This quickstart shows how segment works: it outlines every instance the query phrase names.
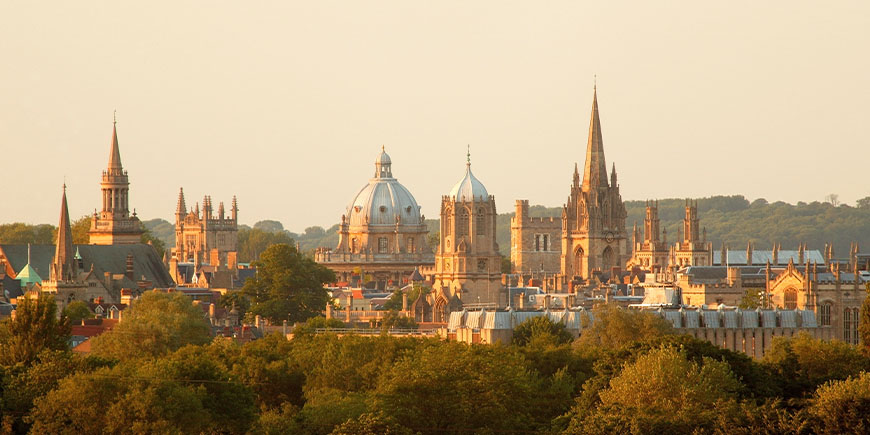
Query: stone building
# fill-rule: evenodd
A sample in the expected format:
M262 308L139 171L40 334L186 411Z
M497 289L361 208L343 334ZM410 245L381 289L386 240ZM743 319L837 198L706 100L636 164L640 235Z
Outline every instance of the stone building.
M712 243L706 242L706 229L701 230L697 210L697 201L687 200L682 227L677 234L677 242L669 246L666 229L660 229L660 221L658 215L658 201L647 201L642 240L636 225L633 230L633 250L631 258L627 263L626 267L630 269L634 267L655 273L660 273L692 266L711 266L712 252Z
M526 241L534 240L534 236L527 234L552 235L557 223L560 229L559 279L557 285L562 288L569 288L572 282L580 282L588 280L596 273L609 277L614 269L621 269L630 255L625 226L626 210L620 194L615 164L608 179L597 99L597 88L594 93L582 183L576 163L568 201L563 205L561 220L533 222L524 216L516 217L512 224L512 258L516 271L538 270L543 262L546 269L549 255L526 256L524 251L528 252ZM534 260L539 264L528 264Z
M681 231L678 232L676 244L671 249L672 264L678 268L690 266L706 266L711 265L712 257L712 243L707 242L706 237L706 229L700 229L697 207L697 201L693 201L686 199L685 214Z
M469 153L464 177L453 187L448 195L442 197L440 240L435 257L434 303L437 310L447 305L448 301L455 296L465 305L485 304L489 306L503 306L507 304L502 292L499 249L496 239L496 222L497 214L494 196L490 195L484 186L472 173Z
M647 201L644 222L642 240L641 238L636 223L633 229L632 246L633 244L633 253L631 258L627 263L627 268L636 267L655 273L659 273L668 267L669 263L669 250L667 240L667 230L660 230L660 220L658 216L658 201Z
M136 215L135 210L131 215L129 205L129 181L127 173L122 167L117 134L116 123L113 123L113 133L108 167L102 174L101 185L102 207L100 211L94 213L89 232L89 244L105 245L126 244L134 244L141 243L141 237L144 232L142 224Z
M204 196L201 212L199 203L193 208L187 209L183 188L179 192L175 216L175 246L172 250L172 261L176 265L170 264L170 272L177 267L177 263L191 262L200 265L207 264L211 266L233 270L237 268L238 232L238 212L237 199L233 195L230 212L226 215L224 203L220 201L216 214L210 196Z
M428 231L420 207L413 196L392 174L390 157L383 148L376 159L374 177L357 193L341 217L339 228L339 242L334 250L323 247L316 249L315 260L335 272L339 280L353 286L364 285L384 289L402 285L417 267L432 267L435 257L427 244Z
M562 231L561 218L555 217L530 217L528 200L517 200L515 215L511 219L511 261L516 272L524 274L534 275L536 272L551 275L560 273L561 255L561 241Z

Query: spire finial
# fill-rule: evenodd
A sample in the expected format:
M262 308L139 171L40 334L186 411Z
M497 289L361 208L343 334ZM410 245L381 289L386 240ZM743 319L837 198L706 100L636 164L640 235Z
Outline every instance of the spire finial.
M113 124L116 124L117 122L116 116L117 110L113 110Z
M597 91L597 74L594 74L593 79L594 80L593 85L593 90L596 91Z
M470 144L467 144L467 165L470 166Z
M385 145L382 144L382 152L385 152Z

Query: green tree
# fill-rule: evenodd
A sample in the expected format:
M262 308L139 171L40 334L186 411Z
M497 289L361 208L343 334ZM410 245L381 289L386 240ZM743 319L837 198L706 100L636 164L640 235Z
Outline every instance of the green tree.
M94 317L94 313L90 309L86 302L78 300L71 302L64 308L63 312L69 320L70 324L73 325L80 324L83 319L90 319Z
M518 325L514 328L512 342L519 346L523 346L531 344L542 345L556 345L569 343L573 340L573 336L567 330L564 324L553 322L549 317L543 316L537 316L528 319Z
M761 298L759 289L748 288L744 291L744 295L738 305L739 308L744 309L755 309L761 306Z
M399 360L383 374L375 392L373 408L381 411L401 425L426 433L474 433L487 429L495 432L512 430L517 431L530 430L535 423L536 403L535 387L540 382L528 369L521 355L505 346L472 346L456 343L444 343L437 346L428 347L419 352Z
M254 229L261 230L267 232L273 233L280 232L284 231L283 223L282 225L281 222L273 220L264 220L256 222L253 226Z
M865 209L870 208L870 196L856 200L856 206L859 208L863 208Z
M241 290L229 290L220 297L218 305L230 311L234 307L236 308L239 314L239 318L243 318L250 307L250 301Z
M633 341L641 341L674 333L672 325L667 321L657 315L641 311L627 310L612 304L608 304L594 311L594 322L583 326L578 344L584 346L595 346L607 348L617 348L625 345Z
M818 421L816 432L822 434L870 433L870 373L863 372L856 376L842 381L832 381L818 388L815 393L814 400L810 408L810 412Z
M37 299L25 298L19 298L15 318L4 320L0 327L0 365L13 365L17 363L28 364L35 360L38 354L44 350L68 350L68 341L70 337L70 326L69 319L63 314L57 317L57 306L53 297L42 293Z
M239 261L244 262L249 262L257 260L264 251L269 247L276 244L282 244L295 245L295 241L285 231L275 232L257 228L249 229L243 228L238 231L238 243Z
M307 319L306 321L295 326L293 330L294 335L312 334L316 332L316 329L329 328L344 328L347 326L343 322L337 319L333 318L328 319L322 316L318 316Z
M150 244L154 248L157 253L159 257L163 257L165 250L165 243L159 238L154 236L151 231L147 228L143 226L144 231L140 238L140 242L144 244Z
M131 307L126 310L124 320L111 330L93 339L92 349L96 355L123 360L164 355L188 344L201 345L211 341L211 328L205 319L203 311L197 306L193 305L191 299L179 292L166 293L158 291L145 292Z
M279 244L268 247L255 264L258 273L254 278L248 279L243 288L243 292L252 300L251 312L262 316L277 324L285 320L296 322L320 315L325 308L329 298L327 291L323 288L323 284L335 281L335 273L298 252L295 247L285 244Z
M48 245L54 243L56 228L47 224L33 225L21 223L0 224L0 243L7 244L27 244L27 243Z
M381 331L387 331L391 329L416 329L418 326L414 318L401 315L395 310L390 310L381 321Z
M89 244L89 237L88 233L90 229L91 225L91 219L92 219L90 215L85 215L74 221L71 225L71 230L74 244Z
M349 420L334 429L330 435L413 435L412 431L396 423L381 413L366 413L355 419Z
M863 352L866 357L870 358L870 283L867 287L868 294L866 295L861 307L860 311L859 330L858 330L860 341L860 345Z

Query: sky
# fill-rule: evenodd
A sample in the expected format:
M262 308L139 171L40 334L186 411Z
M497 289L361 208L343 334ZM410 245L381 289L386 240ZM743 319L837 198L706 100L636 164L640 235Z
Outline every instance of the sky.
M122 161L131 181L130 203L142 218L173 219L179 187L184 188L189 206L210 194L215 205L238 196L241 224L274 218L291 231L336 224L348 203L374 173L374 160L383 144L392 158L394 175L413 193L426 216L437 217L441 199L464 174L466 146L470 146L473 171L495 197L500 212L512 211L516 199L557 207L567 199L574 164L583 165L593 89L596 80L607 165L616 164L623 200L739 194L776 201L820 201L833 192L846 204L870 195L866 157L870 142L870 1L741 1L719 2L677 1L344 1L7 1L0 2L0 139L5 195L0 222L57 223L62 185L66 181L72 219L100 208L99 179L107 164L115 109Z

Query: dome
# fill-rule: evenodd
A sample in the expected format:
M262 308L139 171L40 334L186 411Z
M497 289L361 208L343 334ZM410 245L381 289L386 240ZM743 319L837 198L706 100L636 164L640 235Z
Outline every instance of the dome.
M381 225L387 225L394 226L397 221L404 225L418 225L422 224L420 208L412 194L391 175L391 161L388 155L382 150L375 162L376 171L375 176L356 195L347 210L348 223L352 226Z
M485 187L472 173L470 167L470 156L469 154L467 163L465 176L451 189L449 196L455 197L457 201L484 201L488 200L489 195Z

